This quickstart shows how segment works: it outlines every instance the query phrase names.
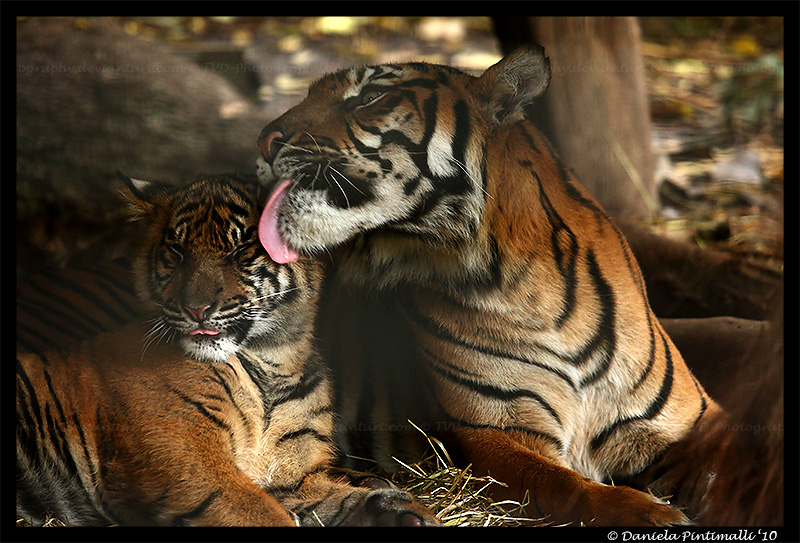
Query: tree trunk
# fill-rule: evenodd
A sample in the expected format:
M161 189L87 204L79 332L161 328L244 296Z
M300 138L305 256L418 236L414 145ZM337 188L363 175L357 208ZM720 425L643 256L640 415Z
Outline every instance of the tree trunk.
M623 221L618 224L630 245L643 273L651 307L660 318L698 318L722 316L730 316L747 319L762 320L767 318L776 299L781 296L783 274L747 261L740 256L710 249L705 249L657 235L641 227Z
M552 76L550 88L532 113L533 120L551 139L566 165L574 170L579 180L599 201L609 214L615 217L648 217L655 211L655 188L650 141L650 120L638 21L631 17L494 17L495 27L504 55L526 43L541 43L551 62Z
M743 369L758 356L756 350L768 330L768 321L742 319L731 317L714 317L710 318L660 319L661 323L691 370L709 394L727 409L735 407L736 398L731 398L726 394L731 386L731 376L740 374Z

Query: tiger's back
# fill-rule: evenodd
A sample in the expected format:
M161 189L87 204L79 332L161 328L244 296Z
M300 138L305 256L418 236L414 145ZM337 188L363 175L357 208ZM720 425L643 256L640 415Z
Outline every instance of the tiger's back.
M72 266L61 269L38 272L17 282L16 301L16 339L18 351L37 352L48 349L69 347L85 340L143 318L149 312L136 295L129 263L125 258L81 266Z

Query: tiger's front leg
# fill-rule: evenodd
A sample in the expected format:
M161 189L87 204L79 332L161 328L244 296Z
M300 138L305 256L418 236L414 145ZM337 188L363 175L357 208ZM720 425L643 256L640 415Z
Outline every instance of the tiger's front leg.
M596 482L560 465L543 455L515 441L507 433L490 429L462 429L453 431L462 448L467 460L472 463L477 473L486 474L509 485L494 492L495 496L522 501L528 493L530 500L530 515L543 517L553 524L573 523L595 526L665 526L689 523L687 516L651 495L625 486L611 486Z
M301 526L399 526L422 527L441 525L437 518L426 508L419 503L409 494L396 488L389 483L376 478L369 478L365 480L362 487L352 486L346 477L335 479L325 473L316 473L307 476L298 491L279 499L281 503L296 515Z

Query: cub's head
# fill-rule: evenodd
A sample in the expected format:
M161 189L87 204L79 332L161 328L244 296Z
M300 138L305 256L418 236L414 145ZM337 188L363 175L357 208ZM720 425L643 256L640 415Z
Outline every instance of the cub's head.
M122 191L128 201L132 220L141 223L141 244L133 262L137 288L142 299L159 308L159 317L148 339L155 341L164 337L177 340L188 355L207 361L223 361L243 347L256 348L294 341L309 333L312 325L322 274L319 263L304 258L290 264L278 264L271 259L259 242L257 234L259 215L266 200L266 193L254 176L221 175L201 178L181 188L170 188L164 185L122 177L126 186Z
M312 84L304 101L267 125L257 141L263 155L258 164L260 180L273 187L258 228L261 242L277 262L290 262L299 255L321 252L364 233L376 233L395 244L456 245L474 235L481 222L486 194L484 153L494 127L523 119L523 108L547 89L550 75L549 62L540 48L518 50L476 78L450 67L420 63L384 65L354 68L327 75Z

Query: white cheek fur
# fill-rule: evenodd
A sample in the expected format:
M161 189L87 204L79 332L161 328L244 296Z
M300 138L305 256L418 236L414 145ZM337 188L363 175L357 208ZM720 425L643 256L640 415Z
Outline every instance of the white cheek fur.
M327 202L325 194L319 191L299 191L288 195L280 221L281 234L290 245L299 249L313 250L327 248L344 242L361 232L373 229L392 221L404 218L413 206L411 199L391 194L378 194L374 200L356 207L344 208L333 206ZM386 204L393 201L392 207Z

